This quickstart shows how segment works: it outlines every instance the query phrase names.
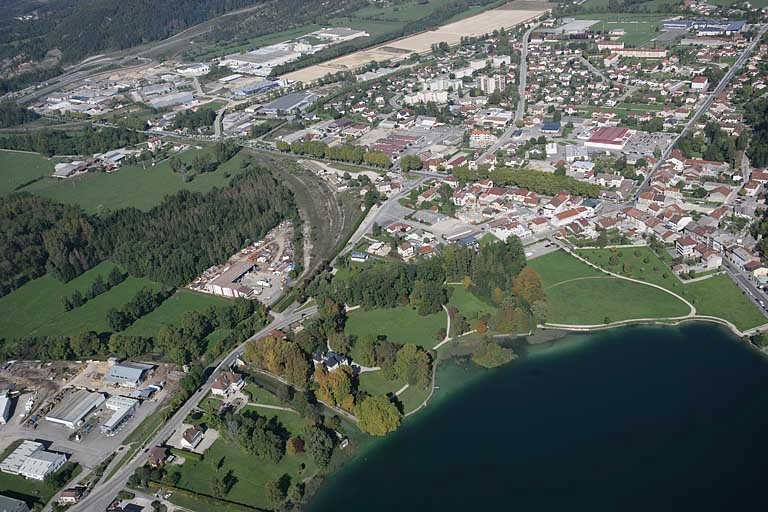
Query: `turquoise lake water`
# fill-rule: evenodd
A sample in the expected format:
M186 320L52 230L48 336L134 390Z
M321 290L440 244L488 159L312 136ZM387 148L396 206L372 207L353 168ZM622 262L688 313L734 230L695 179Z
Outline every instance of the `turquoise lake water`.
M533 348L524 359L491 371L449 362L439 369L437 399L394 434L378 442L327 482L307 509L313 512L514 510L533 511L768 510L768 362L723 329L705 324L693 324L679 328L631 328L569 337L550 346Z

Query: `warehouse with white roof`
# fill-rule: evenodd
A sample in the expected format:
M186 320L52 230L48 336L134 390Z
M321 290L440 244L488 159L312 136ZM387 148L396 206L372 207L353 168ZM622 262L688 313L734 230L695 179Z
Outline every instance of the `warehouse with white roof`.
M72 393L61 400L45 417L45 420L63 425L70 429L74 429L78 427L89 413L98 407L105 401L105 397L99 393L92 393L84 390L80 390Z

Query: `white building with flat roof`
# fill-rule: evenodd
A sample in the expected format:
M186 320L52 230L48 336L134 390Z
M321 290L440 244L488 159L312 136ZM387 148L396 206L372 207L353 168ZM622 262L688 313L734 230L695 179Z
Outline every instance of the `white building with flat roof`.
M105 403L105 408L114 411L113 415L100 427L101 432L108 436L111 436L118 432L125 423L133 414L139 403L136 399L120 396L111 396Z
M149 364L130 362L124 362L113 365L104 375L103 382L106 385L110 385L131 388L136 388L141 382L145 373L154 367Z
M0 398L0 425L6 424L10 416L10 412L11 400L5 392Z
M56 471L63 466L66 461L66 456L62 454L48 451L46 451L43 444L38 442L25 440L0 463L0 471L9 474L22 476L26 478L42 481L47 475Z

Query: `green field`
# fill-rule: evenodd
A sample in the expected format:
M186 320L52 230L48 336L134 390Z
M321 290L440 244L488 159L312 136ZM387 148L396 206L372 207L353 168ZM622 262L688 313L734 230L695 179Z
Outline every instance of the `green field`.
M690 309L682 302L667 293L649 286L606 276L600 277L584 278L555 285L546 289L549 312L546 320L552 323L582 325L592 325L641 318L661 318L685 316Z
M286 454L280 462L276 464L258 458L245 452L238 444L230 442L222 436L205 452L203 461L187 460L182 466L171 466L168 471L177 471L181 474L178 487L205 494L212 495L211 483L214 475L224 476L228 471L232 470L237 480L230 492L225 496L226 500L254 507L269 508L264 492L265 483L287 473L294 481L312 476L317 468L311 457L307 454L291 455ZM269 417L276 416L280 423L293 435L299 434L305 425L305 420L296 414L288 412L253 409L261 415ZM224 457L223 469L217 470L216 465ZM305 469L301 469L301 464L305 464Z
M346 334L361 337L368 335L386 335L389 341L404 344L409 343L431 348L435 343L437 331L446 327L446 315L444 311L425 316L419 316L415 309L409 306L401 306L396 308L379 309L368 311L356 310L349 313L345 330Z
M600 21L589 28L593 30L609 31L620 28L625 30L625 34L618 40L630 47L641 47L659 35L659 28L664 20L670 15L631 13L594 13L592 14L581 14L574 17L578 19L590 19ZM654 6L669 3L662 0L643 3L651 10ZM599 2L604 0L594 0Z
M210 306L227 305L232 303L227 299L211 295L181 289L177 291L156 309L138 320L123 332L130 335L154 336L163 325L176 323L183 313L187 311L202 311Z
M54 166L55 162L35 153L27 153L4 150L0 150L0 196L4 196L11 193L19 187L35 179L46 176L50 176L54 171Z
M364 372L359 377L359 388L372 396L393 394L400 390L406 383L400 380L394 381L387 380L382 371ZM403 413L407 414L422 404L429 394L429 388L419 388L415 386L410 386L398 396L398 400L403 404Z
M697 314L715 316L729 320L740 330L744 330L768 323L768 318L745 296L734 282L727 275L719 275L711 278L686 285L694 297L692 301L697 309Z
M492 315L496 313L496 308L484 302L471 292L467 290L461 285L451 285L452 292L447 306L453 306L457 308L461 314L465 316L468 320L476 319L485 314Z
M145 279L129 277L117 286L89 301L84 305L68 312L63 309L62 298L76 290L85 291L99 274L105 277L115 265L110 262L104 262L67 283L63 283L48 275L36 279L0 299L0 337L12 338L34 335L74 335L91 330L98 332L109 331L105 315L110 308L121 306L130 300L142 287L148 286L158 290L159 284Z
M538 273L545 288L552 286L553 284L573 279L584 277L603 276L604 274L582 263L563 251L556 251L532 260L527 263Z
M93 172L65 180L45 179L23 188L23 190L64 203L79 204L86 212L95 213L129 207L135 207L142 210L148 210L160 203L165 196L183 189L194 191L205 192L215 187L223 187L228 183L229 177L240 172L240 162L243 157L236 156L213 172L195 176L190 182L184 183L181 176L172 171L168 160L146 169L139 166L126 166L113 173ZM179 156L183 161L190 163L195 155L204 151L189 150Z
M26 479L20 476L7 474L0 472L0 494L25 501L31 508L40 509L55 495L58 490L47 483ZM71 470L74 463L68 461L58 472ZM78 474L83 468L77 467L74 470L73 476Z
M719 317L731 322L741 330L768 323L768 318L745 296L731 279L723 275L692 283L681 282L673 273L667 264L663 261L648 247L640 247L635 249L629 248L618 249L616 253L618 262L613 266L609 264L610 254L609 249L582 249L577 252L586 259L612 272L662 286L682 296L695 306L698 314Z

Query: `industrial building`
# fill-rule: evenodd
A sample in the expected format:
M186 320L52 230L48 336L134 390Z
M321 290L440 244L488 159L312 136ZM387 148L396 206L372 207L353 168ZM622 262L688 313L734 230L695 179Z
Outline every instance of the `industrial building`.
M236 298L245 298L249 296L253 293L252 289L241 284L240 283L244 275L248 273L254 269L255 265L248 261L240 261L225 268L223 272L217 277L209 282L205 286L205 290L210 293L227 297Z
M51 422L60 424L72 429L77 428L88 414L101 405L105 401L105 397L99 393L94 393L83 390L79 390L72 393L64 398L46 415L45 419Z
M588 148L619 151L622 150L628 141L634 133L634 131L624 128L609 127L611 128L601 128L595 131L590 138L585 141L584 145Z
M273 68L300 58L302 54L296 51L289 45L283 43L264 47L250 52L228 55L219 65L229 67L234 71L242 73L264 76L268 76Z
M113 415L101 426L101 432L107 436L111 436L115 434L133 414L139 403L138 400L126 397L118 396L113 396L106 400L105 405L106 409L114 411Z
M27 504L23 501L16 499L0 494L0 511L5 512L29 512L30 510Z
M276 115L280 112L288 114L296 113L302 111L308 107L318 99L318 95L306 92L297 92L281 97L263 106L260 111L267 115Z
M113 365L104 376L103 381L105 385L117 386L131 388L136 388L142 381L145 373L154 367L149 364L130 362L125 362Z
M193 93L189 91L184 91L164 95L153 98L147 102L154 108L162 108L175 106L179 105L190 104L194 101Z
M22 476L26 478L40 481L44 480L47 475L56 471L63 466L66 461L66 456L63 454L47 451L42 443L25 440L10 454L0 463L0 471L9 474Z
M7 392L4 392L0 398L0 425L6 424L10 416L11 399L7 396Z

